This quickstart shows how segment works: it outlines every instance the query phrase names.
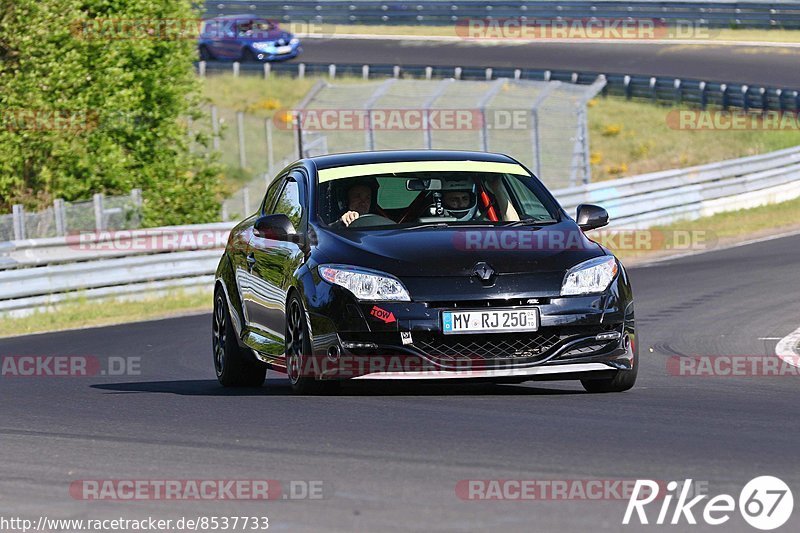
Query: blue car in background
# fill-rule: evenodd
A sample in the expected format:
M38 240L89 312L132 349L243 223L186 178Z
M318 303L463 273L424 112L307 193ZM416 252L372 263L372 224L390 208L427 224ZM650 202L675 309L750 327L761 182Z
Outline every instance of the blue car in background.
M198 44L198 51L202 60L211 60L215 59L245 61L269 61L286 60L296 57L302 50L299 40L290 33L282 30L275 21L249 15L229 15L205 20Z

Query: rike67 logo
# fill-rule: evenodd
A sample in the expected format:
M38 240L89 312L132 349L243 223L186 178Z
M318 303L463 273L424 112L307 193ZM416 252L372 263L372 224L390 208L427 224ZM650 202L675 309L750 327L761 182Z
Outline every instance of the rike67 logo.
M661 525L668 524L674 525L697 524L700 517L706 524L714 526L722 525L728 522L737 509L737 502L732 495L722 494L709 498L708 494L700 494L689 499L692 494L692 480L688 479L681 484L675 481L667 482L665 491L661 491L663 484L650 480L637 480L621 523L626 525L637 522L642 525L653 524ZM738 512L749 525L760 530L773 530L785 524L791 516L793 508L793 495L788 485L778 478L771 476L760 476L749 481L740 492L738 499ZM645 507L657 500L661 503L657 517L653 522L652 512L648 517Z

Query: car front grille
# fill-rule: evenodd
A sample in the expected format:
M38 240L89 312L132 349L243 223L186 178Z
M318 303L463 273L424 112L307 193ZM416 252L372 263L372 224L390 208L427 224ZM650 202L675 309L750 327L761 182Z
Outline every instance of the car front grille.
M489 361L526 358L544 358L563 338L557 334L553 333L519 333L515 334L455 335L445 335L437 334L414 339L414 346L427 355L442 361L452 361L481 359Z

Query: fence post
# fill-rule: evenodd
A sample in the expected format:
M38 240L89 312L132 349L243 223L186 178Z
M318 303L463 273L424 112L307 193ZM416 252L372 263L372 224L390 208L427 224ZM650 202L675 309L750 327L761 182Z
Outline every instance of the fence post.
M212 145L215 151L220 149L220 127L219 122L218 109L215 105L211 105L211 112L212 130L213 134L212 139Z
M651 99L653 103L657 103L657 88L656 90L657 78L655 77L651 77L649 83L649 85L651 93Z
M250 194L249 187L245 186L242 190L243 194L243 203L244 213L247 217L250 213Z
M329 71L329 78L331 79L335 79L336 75L336 64L330 64L328 69Z
M673 83L675 91L674 98L675 103L677 104L681 104L682 100L681 80L679 79L675 79Z
M268 79L270 77L271 71L271 63L267 62L264 62L263 67L263 73L264 79Z
M198 65L198 73L200 77L205 77L206 75L206 65L207 65L205 60L201 60Z
M460 80L462 75L462 67L455 67L454 70L454 78L458 80Z
M296 130L295 141L298 159L303 159L303 146L302 123L302 111L298 111L296 118Z
M271 119L267 118L265 120L265 129L267 148L268 170L269 174L271 175L273 171L274 163L273 138L272 123Z
M699 84L700 94L700 103L701 109L705 109L707 105L707 85L705 81L701 81Z
M425 79L427 80L431 80L432 78L432 67L428 66L426 66L425 69Z
M240 168L244 169L247 165L246 158L245 133L244 128L244 113L240 111L237 114L237 133L239 148L239 156Z
M400 66L398 65L394 65L393 68L393 77L395 78L399 78L400 76Z
M57 236L64 236L66 233L65 222L64 203L63 199L57 198L53 201L54 216Z
M485 75L486 82L492 80L493 69L490 67L488 68L486 68Z
M521 69L515 69L514 72L514 80L519 81L521 78Z
M14 240L21 240L26 238L25 218L25 214L23 205L17 204L12 205L12 211L14 235Z
M778 102L778 110L782 112L784 109L783 94L782 89L778 88L777 90L776 88L776 95Z
M136 218L136 227L141 227L142 203L142 193L141 189L137 188L133 188L130 192L131 202L133 205Z
M100 231L105 229L104 218L103 195L102 193L97 193L93 195L93 200L95 220L95 230Z
M238 77L240 72L240 64L238 61L234 61L232 65L232 69L233 77Z
M306 67L305 63L299 63L298 66L298 79L302 79L305 77L305 73Z
M369 65L366 65L366 64L362 66L362 79L367 80L369 79Z
M623 81L624 93L627 100L631 100L632 99L631 76L627 75L625 75L623 79Z
M765 114L769 111L769 103L768 90L762 86L759 90L761 97L761 105L762 109Z
M741 88L743 103L743 109L745 113L747 113L749 109L749 105L748 96L749 89L748 85L742 85Z
M729 106L728 98L728 94L727 93L728 89L727 85L723 83L723 84L720 85L721 97L721 105L724 110L726 110Z

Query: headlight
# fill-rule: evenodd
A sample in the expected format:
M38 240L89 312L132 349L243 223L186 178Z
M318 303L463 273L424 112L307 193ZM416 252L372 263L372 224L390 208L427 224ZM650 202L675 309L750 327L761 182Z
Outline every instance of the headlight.
M272 42L256 42L252 44L253 48L260 51L268 51L273 48L274 48L274 43Z
M598 293L605 291L617 273L619 268L615 257L611 256L602 256L581 263L571 268L567 273L562 284L561 293L562 296Z
M291 38L289 43L290 45L294 45L299 44L300 40L298 38L294 37L292 38Z
M354 294L358 300L379 301L410 301L410 297L406 289L399 280L388 274L342 265L321 265L318 269L322 278L331 283L344 287Z

